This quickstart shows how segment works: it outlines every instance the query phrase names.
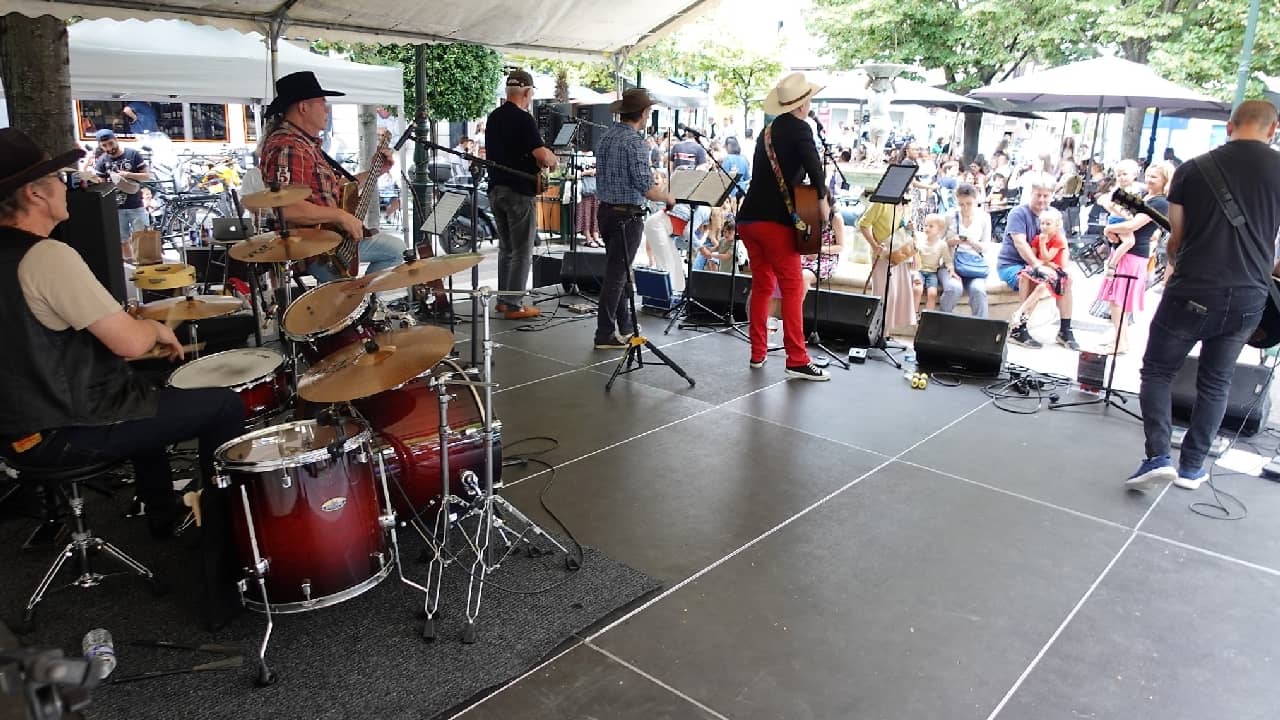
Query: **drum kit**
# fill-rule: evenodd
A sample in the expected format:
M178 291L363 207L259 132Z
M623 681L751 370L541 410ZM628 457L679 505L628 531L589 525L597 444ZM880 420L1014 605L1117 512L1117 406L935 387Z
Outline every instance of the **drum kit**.
M450 359L455 337L447 329L391 321L374 293L410 288L474 267L483 257L476 253L415 260L387 271L324 283L287 302L278 319L281 339L289 348L287 356L265 347L221 351L189 362L170 374L168 385L181 388L226 387L240 394L251 431L216 449L214 487L230 493L232 534L237 558L245 572L237 584L243 604L266 615L266 627L258 652L260 686L276 681L265 659L276 614L306 612L349 600L376 586L395 569L401 581L424 594L424 639L435 639L443 567L470 562L463 642L473 642L485 579L511 553L540 536L564 553L569 570L577 567L562 545L494 492L501 470L501 423L493 417L492 342L487 311L483 315L483 361L478 371L466 371ZM338 245L338 234L322 230L286 230L249 237L228 249L231 257L252 263L286 263L313 257ZM231 297L187 295L141 305L138 314L163 321L203 319L234 310ZM396 529L410 525L427 542L428 572L422 585L404 576ZM301 191L286 187L245 197L244 206L256 209L292 204ZM484 288L458 293L471 295L485 307L500 293ZM150 272L185 281L185 270ZM494 534L507 546L504 553L489 548ZM451 525L463 539L450 547ZM291 411L288 421L270 424Z

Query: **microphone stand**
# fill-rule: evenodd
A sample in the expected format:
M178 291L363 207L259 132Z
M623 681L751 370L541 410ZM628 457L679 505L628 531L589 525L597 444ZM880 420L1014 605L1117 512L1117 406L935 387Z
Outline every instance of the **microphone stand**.
M820 244L816 267L812 323L812 332L807 341L835 360L845 371L850 368L849 362L833 352L823 344L820 334L820 306L822 286L822 264L824 255L830 256ZM849 183L838 163L831 153L831 147L826 141L825 134L820 123L817 123L818 137L823 149L824 165L829 162L835 169L835 173L841 177L841 189L849 188ZM832 229L836 208L835 198L828 196L829 214L827 219L828 227ZM828 276L827 291L831 290L830 278ZM845 239L841 236L840 241L842 245ZM837 254L835 262L839 263Z
M1104 406L1104 410L1108 407L1114 407L1141 422L1142 417L1121 404L1129 400L1124 391L1114 389L1113 384L1119 356L1116 352L1119 346L1122 331L1128 318L1127 301L1120 306L1121 317L1116 326L1116 331L1111 358L1111 365L1102 396L1087 400L1063 403L1059 402L1051 402L1048 407L1051 410L1100 404ZM1127 299L1131 293L1132 284L1138 279L1136 275L1118 273L1113 277L1125 280L1125 298Z

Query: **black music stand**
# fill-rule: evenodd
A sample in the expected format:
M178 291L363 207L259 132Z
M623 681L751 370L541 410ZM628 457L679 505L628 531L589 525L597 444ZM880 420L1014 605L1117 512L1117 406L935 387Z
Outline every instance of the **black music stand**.
M1055 410L1072 407L1079 407L1100 404L1105 407L1113 407L1127 414L1136 420L1141 422L1143 417L1122 405L1134 394L1112 388L1118 360L1118 351L1121 335L1128 315L1127 302L1120 305L1120 316L1112 346L1111 365L1107 378L1103 395L1087 400L1064 403L1051 402L1048 406L1050 410ZM1123 274L1115 274L1115 279L1125 279L1125 299L1131 294L1132 284L1138 279L1136 275Z
M867 350L879 350L887 361L898 369L902 369L902 364L891 354L890 349L906 349L902 347L893 347L888 344L886 323L883 319L888 315L888 296L891 288L893 243L898 224L897 207L909 202L906 196L917 170L916 165L890 164L869 199L872 202L893 205L894 210L890 235L888 239L888 255L885 259L885 286L882 296L882 320L876 330L876 337Z
M705 313L719 320L721 324L732 328L746 339L745 335L728 316L716 313L693 297L692 289L694 284L693 269L695 219L697 206L705 206L710 208L722 206L735 187L734 179L715 163L723 177L712 171L685 170L673 174L668 182L674 196L676 178L682 175L691 179L680 184L688 186L681 189L685 197L676 197L676 201L689 207L690 217L686 227L688 236L687 263L687 277L682 298L673 310L664 334L669 334L672 328L682 319L687 318L689 305L695 305ZM710 323L680 323L681 329L688 328L709 327ZM730 314L733 299L729 297Z

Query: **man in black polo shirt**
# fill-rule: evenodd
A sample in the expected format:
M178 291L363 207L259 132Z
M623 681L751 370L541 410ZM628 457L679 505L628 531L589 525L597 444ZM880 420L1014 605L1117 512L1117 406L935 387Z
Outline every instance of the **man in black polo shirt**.
M532 252L537 233L535 205L536 185L534 179L495 168L490 171L489 196L499 236L498 289L503 291L527 289L532 264ZM487 116L485 133L487 160L531 176L544 169L557 167L557 158L541 138L536 122L530 112L534 89L531 74L522 70L513 70L506 79L506 101ZM496 306L506 319L516 320L536 317L541 313L536 307L524 305L521 298L506 295Z

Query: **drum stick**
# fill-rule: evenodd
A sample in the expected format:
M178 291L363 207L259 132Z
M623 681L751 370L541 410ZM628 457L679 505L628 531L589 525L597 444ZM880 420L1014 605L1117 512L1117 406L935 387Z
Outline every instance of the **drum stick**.
M161 358L166 356L162 346L157 345L142 355L127 359L128 362ZM184 353L195 351L203 350L207 343L201 342L194 344L188 344L182 346Z

